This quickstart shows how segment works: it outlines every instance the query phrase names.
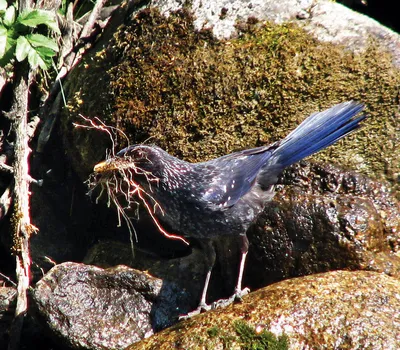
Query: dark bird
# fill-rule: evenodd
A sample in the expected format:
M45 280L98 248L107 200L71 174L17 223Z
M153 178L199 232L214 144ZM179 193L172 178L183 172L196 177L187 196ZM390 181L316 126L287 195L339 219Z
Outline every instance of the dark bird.
M129 202L134 195L140 196L162 231L164 223L174 230L174 234L196 238L204 248L208 268L199 307L191 315L210 308L206 303L207 290L216 256L212 241L216 237L224 236L237 237L240 242L242 256L237 284L231 301L244 295L248 290L242 288L242 277L249 245L246 232L252 222L274 195L274 188L279 176L286 167L329 146L358 128L365 116L357 114L364 109L362 104L352 101L336 105L322 112L312 114L284 139L269 145L232 153L206 162L192 163L181 160L154 146L136 145L125 148L109 159L94 166L94 174L98 177L96 184L107 184L108 195L121 192Z

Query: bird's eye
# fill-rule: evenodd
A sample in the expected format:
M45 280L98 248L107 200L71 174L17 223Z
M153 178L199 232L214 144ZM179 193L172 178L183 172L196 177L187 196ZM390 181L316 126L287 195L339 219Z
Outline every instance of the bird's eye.
M143 150L139 149L137 150L136 151L134 155L134 158L137 159L137 160L146 158L146 154Z

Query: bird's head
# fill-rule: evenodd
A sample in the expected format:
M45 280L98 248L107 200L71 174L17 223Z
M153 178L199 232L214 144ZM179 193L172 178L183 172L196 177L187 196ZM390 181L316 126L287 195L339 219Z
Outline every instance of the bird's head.
M126 211L134 208L141 203L143 203L154 222L160 231L169 238L181 240L187 244L189 243L183 238L167 232L161 225L156 217L160 213L164 215L163 209L157 200L157 190L164 171L167 164L173 157L169 156L166 152L157 147L141 145L135 145L124 148L115 155L95 165L92 173L87 181L90 195L97 187L101 190L96 200L97 201L105 192L108 197L108 204L114 203L117 209L119 217L122 216L125 220L131 233L135 233L134 227L129 216Z
M107 194L124 193L128 198L130 191L136 192L138 189L151 192L155 185L159 184L160 178L162 176L163 166L159 153L164 151L157 147L141 145L135 145L124 148L115 155L110 157L94 166L93 172L87 181L90 194L99 184L102 189L107 189Z
M107 159L95 165L93 169L95 173L104 175L127 171L137 174L152 174L153 176L157 176L158 170L157 168L159 164L159 155L160 149L156 147L141 145L135 145L124 148L114 156Z

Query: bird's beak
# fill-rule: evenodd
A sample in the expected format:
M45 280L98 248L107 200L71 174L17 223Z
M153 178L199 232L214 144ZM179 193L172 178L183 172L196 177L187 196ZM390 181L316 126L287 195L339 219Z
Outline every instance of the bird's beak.
M109 171L117 170L117 164L114 162L107 161L103 161L95 165L93 171L97 173L101 173Z

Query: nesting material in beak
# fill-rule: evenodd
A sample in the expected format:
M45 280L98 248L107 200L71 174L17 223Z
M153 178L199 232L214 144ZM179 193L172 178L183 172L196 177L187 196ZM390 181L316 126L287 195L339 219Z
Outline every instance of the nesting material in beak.
M113 171L118 169L117 163L116 162L104 161L99 163L94 166L93 171L97 173L103 173L109 171Z

